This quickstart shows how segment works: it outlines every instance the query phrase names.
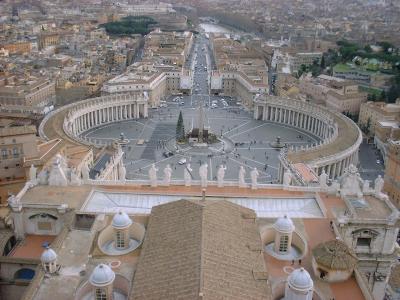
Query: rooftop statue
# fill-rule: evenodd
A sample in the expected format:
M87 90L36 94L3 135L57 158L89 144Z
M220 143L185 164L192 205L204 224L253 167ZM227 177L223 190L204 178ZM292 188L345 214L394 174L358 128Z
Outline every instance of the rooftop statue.
M34 183L36 182L37 178L37 168L32 164L29 171L29 180Z
M363 198L363 193L362 191L364 183L360 176L359 172L358 174L358 170L352 163L341 178L340 183L341 188L340 191L342 196L346 197L355 197L359 199Z
M320 187L325 189L326 188L329 186L327 184L328 176L325 172L325 169L323 169L321 175L320 173L319 179Z
M87 162L84 162L82 166L81 171L83 181L86 181L90 179L89 174L89 167Z
M242 166L240 166L239 173L239 187L246 187L245 177L246 171L244 167Z
M217 177L218 187L223 187L224 185L224 180L225 172L227 168L225 166L221 165L220 166L217 173Z
M203 187L207 187L207 182L208 168L208 164L206 163L204 164L202 164L199 169L199 174L201 181L201 186Z
M156 168L154 163L153 163L150 168L148 172L150 183L150 184L152 187L156 187L157 185L157 175L158 169Z
M257 181L259 174L259 173L256 167L250 172L252 184L252 189L257 189L258 184Z
M168 163L167 165L164 169L164 184L168 186L170 185L172 174L172 169Z
M186 164L186 166L184 170L184 178L185 186L191 186L192 174L190 173L194 170L191 167L190 163Z

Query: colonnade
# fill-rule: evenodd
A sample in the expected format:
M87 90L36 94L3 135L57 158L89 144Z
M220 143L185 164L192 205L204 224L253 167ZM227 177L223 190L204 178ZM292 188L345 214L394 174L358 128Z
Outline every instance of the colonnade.
M92 128L106 124L116 122L133 119L146 118L148 117L148 104L146 99L129 94L130 95L114 95L106 96L79 102L74 106L70 108L64 120L64 130L74 138L78 137L82 133Z
M294 169L293 163L288 157L292 158L297 163L302 162L311 168L317 176L321 174L324 169L330 179L334 179L342 175L347 168L352 164L356 165L358 162L358 150L362 140L361 132L355 123L341 115L316 105L296 100L277 97L264 96L254 99L254 117L255 119L285 124L303 130L320 138L320 142L316 144L304 147L288 149L288 155L281 156L281 162L278 179L282 182L284 170L290 165L290 169ZM336 153L332 149L338 149Z
M256 104L254 108L254 115L256 119L290 125L308 132L324 140L330 138L334 135L336 129L333 122L329 123L330 118L326 118L327 116L323 115L321 116L314 111L305 111L299 110L299 108L295 106L284 106L262 105Z

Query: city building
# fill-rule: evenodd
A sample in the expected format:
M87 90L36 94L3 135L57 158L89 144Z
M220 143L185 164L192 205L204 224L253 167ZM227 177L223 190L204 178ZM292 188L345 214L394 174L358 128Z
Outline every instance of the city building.
M358 123L361 128L366 127L368 128L368 135L373 136L375 135L375 130L377 126L378 121L391 121L396 119L400 114L400 101L393 104L389 104L382 102L375 102L370 101L361 104Z
M27 78L20 78L11 76L0 80L0 99L1 109L3 110L38 113L43 113L44 108L55 103L55 83L50 79L33 77Z
M390 87L390 82L393 77L392 75L387 74L379 72L375 72L362 69L352 64L339 64L333 67L333 76L344 79L353 81L358 83L361 85L369 87L373 87L386 90Z
M1 43L0 41L0 49L4 49L8 51L9 53L9 55L18 54L29 54L31 51L32 47L32 43L29 41L17 41L19 42L9 43Z
M241 101L243 105L250 109L253 109L253 98L258 94L268 93L269 89L268 80L268 68L263 57L258 53L252 49L230 38L216 34L210 36L211 46L216 66L216 70L211 71L211 94L237 97Z
M374 187L367 187L358 175L358 171L352 164L337 186L299 188L291 190L290 186L259 186L257 190L235 187L218 187L214 182L202 189L197 181L186 187L176 180L169 186L151 187L149 179L138 182L122 179L106 180L82 178L79 184L74 173L63 172L69 168L60 155L49 168L48 182L39 184L34 177L18 194L9 198L11 227L1 230L2 252L1 268L3 280L15 279L14 283L1 286L1 292L25 299L46 299L54 294L60 299L110 298L110 294L119 299L175 299L181 297L193 299L227 297L231 299L242 299L250 296L256 299L342 299L346 297L353 299L383 299L393 263L397 260L396 253L399 213L382 191L382 179L376 179ZM256 203L261 200L269 204L262 206Z
M46 33L41 33L38 37L38 49L41 50L42 50L50 46L55 46L59 44L60 42L60 36L58 33L52 32L44 32Z
M385 181L384 191L388 194L390 198L397 208L400 208L400 144L399 140L389 140L388 143L387 155L386 155Z
M189 32L178 33L170 32L163 32L156 30L149 34L145 39L144 54L141 61L129 66L126 72L111 79L103 84L102 93L106 95L120 93L127 93L146 92L148 99L148 105L151 107L156 107L160 105L160 101L164 100L168 95L185 94L191 94L192 86L192 77L190 68L186 68L186 61L193 44L193 34Z
M1 153L0 168L0 181L4 181L25 180L25 171L23 167L23 157L34 157L38 155L36 130L35 126L18 126L14 127L0 128L0 149Z
M314 78L308 75L300 77L299 84L300 91L308 97L312 102L325 105L328 108L341 113L349 113L353 115L358 115L359 113L361 104L367 100L367 94L359 91L359 87L356 83L338 78L325 75L319 75L318 77Z

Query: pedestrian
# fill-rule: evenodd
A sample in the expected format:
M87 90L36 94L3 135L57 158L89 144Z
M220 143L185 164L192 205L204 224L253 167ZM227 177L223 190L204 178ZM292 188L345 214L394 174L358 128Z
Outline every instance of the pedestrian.
M299 264L300 266L302 261L300 258L298 262Z
M294 260L292 260L291 265L294 265Z

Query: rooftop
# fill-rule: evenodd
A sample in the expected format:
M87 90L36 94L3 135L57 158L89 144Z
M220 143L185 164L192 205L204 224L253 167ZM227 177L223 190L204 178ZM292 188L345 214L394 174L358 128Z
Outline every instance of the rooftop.
M254 222L255 215L252 211L237 205L224 201L194 201L183 200L154 207L151 214L141 255L134 278L131 299L223 299L270 299L271 292L267 282L267 272L260 252L261 248L261 242L257 227Z
M23 258L40 259L41 256L44 250L43 245L46 242L50 244L57 236L41 235L28 235L10 252L9 256L17 258Z

